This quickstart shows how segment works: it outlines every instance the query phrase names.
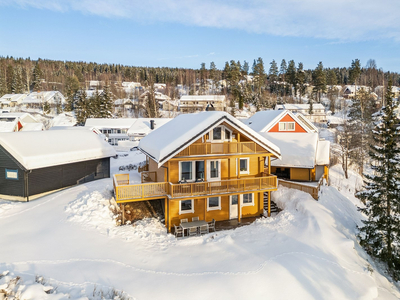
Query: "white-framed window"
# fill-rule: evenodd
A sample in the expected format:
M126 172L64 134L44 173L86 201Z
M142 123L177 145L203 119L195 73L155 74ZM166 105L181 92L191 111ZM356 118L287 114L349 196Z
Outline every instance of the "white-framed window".
M243 194L242 197L242 206L254 206L254 194L252 193L248 193L250 194Z
M249 174L250 172L249 167L250 169L249 158L240 158L239 161L239 168L240 174Z
M19 179L18 176L18 169L5 169L5 175L6 179L18 180Z
M207 163L208 161L207 170L208 168L207 180L210 181L217 181L221 180L221 161L219 160L208 160Z
M185 181L192 182L198 180L205 180L204 167L204 161L183 161L179 162L179 180L181 181Z
M221 210L221 197L209 197L211 198L207 198L207 211L214 210Z
M216 127L210 132L210 140L216 142L231 141L232 139L232 131L228 128L225 126L221 125Z
M179 214L192 213L194 213L194 200L192 199L188 200L183 200L179 201Z
M279 131L294 131L295 129L295 122L279 122Z

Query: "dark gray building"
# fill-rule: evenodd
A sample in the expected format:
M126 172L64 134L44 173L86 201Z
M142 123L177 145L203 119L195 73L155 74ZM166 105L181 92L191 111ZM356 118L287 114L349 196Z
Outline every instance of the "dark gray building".
M57 131L17 132L0 134L0 197L18 200L28 200L32 196L48 192L81 183L103 178L110 178L110 157L116 154L114 148L94 133L90 131L58 130Z

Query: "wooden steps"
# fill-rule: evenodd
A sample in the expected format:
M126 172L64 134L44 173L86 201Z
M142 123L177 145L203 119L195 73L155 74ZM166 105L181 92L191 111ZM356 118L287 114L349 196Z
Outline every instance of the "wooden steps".
M275 202L271 201L270 203L271 213L279 213L281 211L277 206ZM268 209L268 192L264 192L264 210L267 211Z

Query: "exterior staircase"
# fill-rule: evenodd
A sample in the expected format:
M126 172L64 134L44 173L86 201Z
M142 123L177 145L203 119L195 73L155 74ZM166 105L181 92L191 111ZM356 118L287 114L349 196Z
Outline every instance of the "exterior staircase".
M275 202L271 201L270 203L271 213L279 213L281 211L277 206ZM267 211L268 211L268 192L264 192L264 210Z

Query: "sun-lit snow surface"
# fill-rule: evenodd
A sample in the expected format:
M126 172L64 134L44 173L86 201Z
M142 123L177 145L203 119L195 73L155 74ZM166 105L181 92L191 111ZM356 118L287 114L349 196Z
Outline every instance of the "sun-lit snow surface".
M309 195L299 191L282 188L273 194L273 199L284 210L275 217L258 220L251 225L228 231L213 233L199 237L175 240L156 219L141 220L136 226L115 227L112 215L108 209L112 185L111 179L104 179L68 189L28 203L12 203L0 200L0 271L9 270L12 274L22 276L31 292L26 299L38 299L42 291L32 280L37 273L47 279L47 285L58 286L57 293L75 299L86 296L92 298L93 289L108 291L114 287L134 299L336 299L399 299L400 293L377 271L370 272L368 258L356 242L355 233L361 217L354 204L358 200L345 198L335 187L323 187L320 202L314 201ZM121 164L123 160L116 159L113 164ZM341 176L338 172L332 172L332 177Z

